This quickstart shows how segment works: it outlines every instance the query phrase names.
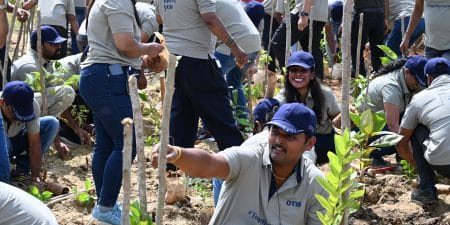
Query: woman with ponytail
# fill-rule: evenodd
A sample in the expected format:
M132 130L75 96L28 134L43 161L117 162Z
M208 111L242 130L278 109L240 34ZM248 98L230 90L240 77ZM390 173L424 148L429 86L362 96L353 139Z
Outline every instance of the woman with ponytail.
M121 123L122 119L133 116L130 97L127 84L128 76L139 75L142 65L140 57L147 54L150 58L157 56L163 49L159 44L151 43L145 44L140 42L140 25L135 6L135 0L123 0L119 1L107 0L97 0L90 2L86 25L90 48L86 59L82 64L80 83L80 94L93 113L96 132L96 137L92 162L92 169L98 200L92 214L93 218L98 221L115 225L119 225L121 220L121 210L117 203L117 199L121 188L122 171L123 127ZM133 155L136 153L133 148Z

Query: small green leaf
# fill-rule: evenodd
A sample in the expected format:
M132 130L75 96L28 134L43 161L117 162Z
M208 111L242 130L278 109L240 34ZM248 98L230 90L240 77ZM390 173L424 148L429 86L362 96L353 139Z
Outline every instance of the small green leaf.
M386 135L382 136L373 142L368 146L372 147L376 147L379 148L393 146L397 144L403 137L404 136L396 134L392 134L390 135Z
M333 207L328 201L328 200L323 197L323 196L319 194L315 194L316 199L317 199L322 206L328 211L332 211Z
M326 191L331 195L337 197L339 196L339 194L333 186L325 179L321 177L318 177L316 178L318 182L325 190Z
M382 131L386 125L386 121L384 111L379 111L373 114L374 127L373 131L375 132Z
M364 190L359 190L352 192L350 195L350 197L356 199L364 196L365 192Z
M43 191L41 195L42 201L46 201L52 197L53 195L53 193L48 191Z
M90 179L86 179L84 183L85 187L85 191L90 191L92 187L92 183Z
M39 189L35 186L30 186L30 192L33 196L37 197L41 194L39 194Z
M354 113L350 112L350 118L353 123L358 127L360 127L361 120L359 115L358 115Z
M390 61L397 60L398 58L397 54L388 47L389 46L383 45L377 45L377 47L381 49L388 58Z
M370 109L369 109L365 111L361 114L361 122L360 127L359 127L361 131L368 135L369 135L372 133L373 129L373 120L372 113Z

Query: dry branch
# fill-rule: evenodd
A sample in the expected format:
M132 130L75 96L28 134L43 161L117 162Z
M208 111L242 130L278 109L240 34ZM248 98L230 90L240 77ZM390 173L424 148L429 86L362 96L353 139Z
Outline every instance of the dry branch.
M9 29L7 37L7 39L5 47L5 57L3 62L4 62L2 70L2 76L3 85L2 89L3 89L7 82L7 74L9 54L9 50L13 32L14 30L15 21L17 16L16 15L18 7L18 5L20 1L16 1L15 6L13 11L12 20Z
M314 6L311 6L311 9L309 15L310 13L309 18L310 18L309 21L309 35L308 50L311 54L312 53L312 49L313 35L313 21L312 16L314 8Z
M286 37L285 56L285 64L283 65L287 66L291 51L291 22L290 9L289 0L284 0L284 14L286 25Z
M14 52L12 59L13 61L17 59L20 47L20 44L22 40L22 36L24 32L24 22L21 22L19 31ZM26 41L25 39L24 41Z
M139 197L139 201L141 209L141 212L147 214L147 209L146 186L146 159L144 147L143 128L143 120L140 105L140 100L138 94L137 81L136 76L131 75L128 80L130 95L132 104L133 116L135 132L136 146L138 166L138 181ZM140 76L144 76L143 74Z
M161 101L164 102L165 88L166 90L165 85L165 75L163 74L161 74L159 78L160 83L160 87Z
M121 225L130 225L129 211L130 213L130 206L131 184L131 166L132 144L133 134L132 130L133 122L131 118L126 118L121 121L124 127L124 142L122 156L123 160L122 171L123 197L122 213L121 218Z
M40 93L41 91L42 105L42 111L41 116L43 116L47 115L48 111L48 106L46 92L46 79L44 70L43 65L42 46L42 42L41 23L40 9L39 8L36 10L37 16L37 24L36 29L37 27L37 45L38 63L40 78L41 88Z
M176 67L177 59L175 55L169 54L169 60L168 73L166 81L166 88L163 106L162 116L161 131L161 135L160 142L161 140L160 152L158 160L158 191L157 199L156 220L156 225L162 225L163 223L164 204L166 189L166 179L165 175L166 163L167 145L169 144L169 136L170 114L171 107L174 89L175 71Z
M362 13L360 13L359 18L358 36L357 44L356 59L356 63L355 76L358 76L360 73L360 63L361 51L362 33L363 26L364 14Z

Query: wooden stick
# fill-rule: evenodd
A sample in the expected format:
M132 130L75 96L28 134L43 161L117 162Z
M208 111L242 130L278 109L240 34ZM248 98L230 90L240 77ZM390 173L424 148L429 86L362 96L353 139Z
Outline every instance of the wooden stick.
M70 193L66 194L54 197L55 198L50 199L50 201L46 203L46 206L50 207L50 206L60 202L68 199L74 196L74 193Z
M287 66L291 51L291 24L290 7L289 0L284 0L284 10L286 26L286 37L285 56L285 67Z
M363 26L364 14L362 13L360 13L359 18L358 36L357 44L356 59L355 77L359 75L360 73L360 63L361 51L362 33Z
M40 8L37 8L36 13L37 11L37 45L38 63L40 78L41 88L40 93L41 91L42 105L42 111L41 116L43 116L47 115L48 111L48 106L46 92L46 79L44 70L43 66L42 51L42 41L41 26Z
M350 97L350 90L351 68L351 48L350 50L351 42L350 44L351 36L351 23L352 19L353 11L354 0L345 0L344 2L342 38L341 47L343 59L342 62L343 67L342 72L342 89L341 122L341 129L350 128L350 117L349 113ZM344 212L342 220L341 225L347 225L349 216L349 209L347 208ZM344 197L345 201L348 199L351 189L346 191ZM344 169L344 171L348 170L350 166L348 164Z
M272 3L272 9L270 22L269 31L269 39L268 48L266 53L267 57L267 59L265 63L265 71L264 82L262 83L265 85L263 86L268 85L269 76L268 69L269 59L270 55L272 35L274 15L275 10L275 6L276 0L272 0L271 5ZM266 94L265 94L267 97L267 92L268 86L266 89ZM250 91L248 92L251 92L251 88ZM276 59L271 59L274 60Z
M24 27L24 22L21 22L19 31L17 40L16 45L12 59L12 61L16 60L17 59L20 47L20 45L23 33Z
M121 225L130 225L129 211L130 213L130 206L131 184L131 166L132 144L133 134L132 130L133 122L131 118L126 118L121 121L124 127L124 142L122 155L123 159L122 172L123 196L123 201L121 219Z
M405 23L404 16L401 16L401 28L402 40L405 34ZM407 56L403 53L402 52L402 57L406 57ZM407 43L408 45L409 48L409 43Z
M313 21L312 16L314 11L312 10L314 10L314 6L311 6L311 9L309 15L309 35L308 50L311 54L312 53L312 49L313 35L313 30L314 32L313 25Z
M138 96L137 80L135 75L131 75L128 80L129 86L129 90L132 104L134 125L135 133L136 146L138 166L138 177L139 201L142 213L146 215L147 213L146 183L146 158L144 149L143 126L143 119L142 117L140 100ZM140 75L144 77L144 74Z
M158 188L157 202L156 217L156 225L162 225L163 223L164 202L166 190L166 176L165 178L166 162L167 146L169 143L169 136L170 114L171 107L174 90L175 71L176 67L177 59L175 55L169 54L169 60L168 73L166 81L166 88L163 106L161 130L161 141L160 152L158 160L158 179L159 183Z
M161 102L164 102L165 88L165 74L161 74L159 78L160 84L160 88Z
M247 90L250 90L247 93L247 106L249 113L248 112L248 117L250 122L253 122L253 116L252 112L253 110L252 95L251 91L252 89L252 76L247 70L246 74L247 78L247 86L248 86Z
M13 11L12 20L9 29L7 37L7 39L5 47L5 55L4 62L2 70L2 79L3 83L2 89L4 88L7 82L7 73L9 57L9 50L13 32L14 30L15 21L17 16L16 15L18 7L18 5L20 1L16 1L15 6ZM6 2L8 5L7 1Z

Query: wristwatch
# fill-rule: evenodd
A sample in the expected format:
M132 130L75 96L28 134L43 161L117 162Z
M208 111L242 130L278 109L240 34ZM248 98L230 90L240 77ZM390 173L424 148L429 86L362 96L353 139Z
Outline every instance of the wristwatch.
M300 16L304 17L308 17L309 15L309 13L302 11L300 12Z

